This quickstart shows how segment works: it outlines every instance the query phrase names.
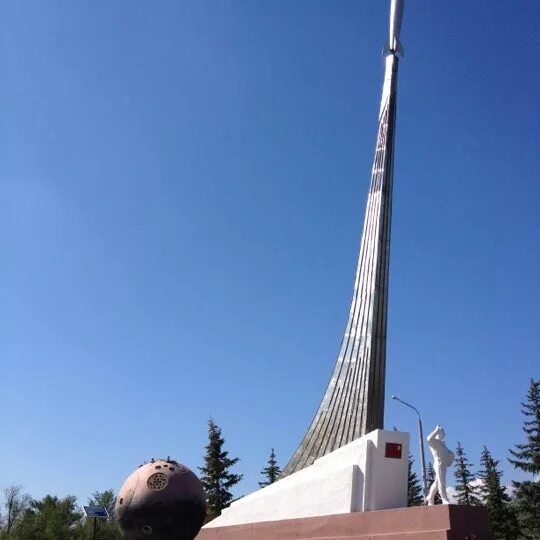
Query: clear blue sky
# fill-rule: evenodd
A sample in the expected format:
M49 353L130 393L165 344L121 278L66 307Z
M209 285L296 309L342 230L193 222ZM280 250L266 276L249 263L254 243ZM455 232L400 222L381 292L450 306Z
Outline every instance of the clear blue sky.
M236 469L245 475L237 494L254 490L272 445L283 466L301 438L328 382L347 317L374 147L388 9L387 1L262 1L4 0L0 7L0 115L0 236L2 297L0 311L0 486L21 482L33 496L75 494L83 500L94 490L119 487L131 470L149 457L171 455L195 469L201 462L209 414L222 426L230 454L242 458ZM406 7L402 36L406 49L400 75L389 315L387 392L412 401L422 410L427 428L443 422L451 446L460 440L475 465L485 443L508 472L507 449L522 438L519 405L531 377L540 377L540 247L540 135L539 2L531 1L453 0L445 3L411 0ZM416 452L415 418L408 410L388 400L385 426L411 431Z

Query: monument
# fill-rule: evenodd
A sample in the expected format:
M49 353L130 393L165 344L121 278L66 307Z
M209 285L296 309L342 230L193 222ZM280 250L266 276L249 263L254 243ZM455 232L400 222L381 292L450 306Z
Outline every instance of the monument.
M407 505L408 434L383 430L385 387L386 341L393 170L396 111L397 77L401 45L399 40L403 11L403 0L391 0L389 37L385 52L385 72L378 118L378 131L352 301L348 321L334 370L320 406L301 443L284 470L282 479L260 491L250 494L235 502L217 518L204 527L211 528L258 522L398 508Z
M280 480L234 502L215 519L205 525L197 540L369 540L373 538L398 540L416 538L425 540L474 538L491 539L487 518L483 509L448 505L407 508L408 434L383 429L384 415L388 289L398 65L402 48L399 40L404 0L391 0L389 39L385 52L385 72L378 118L378 132L353 293L348 321L333 372L320 405L300 444L287 465Z
M348 320L333 373L321 403L299 446L284 470L284 475L289 475L311 464L317 459L376 429L383 429L384 416L387 316L390 244L396 115L397 79L400 53L402 49L399 39L403 12L403 0L391 0L389 39L385 52L385 73L378 119L378 132L353 293Z

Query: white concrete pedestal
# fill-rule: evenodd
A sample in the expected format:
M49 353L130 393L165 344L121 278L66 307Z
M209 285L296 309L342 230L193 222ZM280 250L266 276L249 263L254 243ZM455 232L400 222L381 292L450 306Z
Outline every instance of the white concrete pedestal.
M207 524L205 528L219 527L249 523L357 512L399 508L407 506L408 453L409 437L408 433L380 430L376 430L315 461L312 465L273 484L246 496L233 503L217 518Z

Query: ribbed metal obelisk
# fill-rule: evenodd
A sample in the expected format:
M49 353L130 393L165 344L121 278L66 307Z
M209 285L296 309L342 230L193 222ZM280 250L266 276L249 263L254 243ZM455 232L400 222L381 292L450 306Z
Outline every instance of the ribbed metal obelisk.
M401 50L399 35L403 10L403 0L391 0L390 37L385 58L385 73L379 117L378 133L352 301L349 317L338 358L331 379L319 408L301 443L282 473L288 475L310 465L316 459L375 429L383 427L384 413L388 285L393 172L393 157L396 117L396 92L398 65L398 54Z

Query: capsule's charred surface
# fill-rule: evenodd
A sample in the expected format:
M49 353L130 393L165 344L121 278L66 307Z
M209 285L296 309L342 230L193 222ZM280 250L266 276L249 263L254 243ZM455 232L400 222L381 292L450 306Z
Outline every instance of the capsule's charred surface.
M201 483L195 474L185 466L171 460L155 460L140 467L129 476L119 492L116 504L116 514L121 531L127 540L193 540L199 532L204 520L206 507L204 490Z

